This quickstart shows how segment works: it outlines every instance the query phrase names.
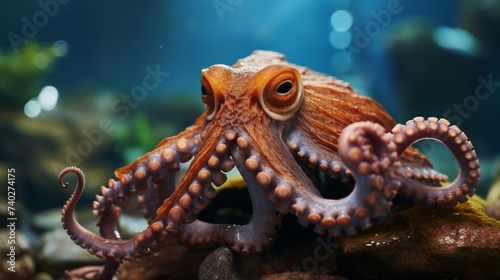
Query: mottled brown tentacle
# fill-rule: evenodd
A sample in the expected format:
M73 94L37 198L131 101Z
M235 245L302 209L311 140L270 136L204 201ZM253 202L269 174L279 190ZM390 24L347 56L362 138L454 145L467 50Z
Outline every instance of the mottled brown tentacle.
M313 169L316 169L327 174L336 179L340 179L345 182L351 181L352 177L337 153L326 152L327 148L319 146L311 139L307 136L303 134L298 130L295 130L287 134L285 140L291 152L307 164L307 166Z
M404 125L398 124L392 130L393 135L392 138L397 147L398 153L401 154L411 145L417 141L422 139L429 138L442 142L451 152L455 156L460 168L457 178L449 185L440 187L427 184L421 177L423 176L421 170L408 168L400 169L398 179L401 183L401 192L416 201L423 202L427 205L433 207L442 207L455 205L459 202L464 202L468 200L467 196L473 196L480 181L480 165L475 151L472 144L464 133L457 126L451 125L446 119L439 119L431 117L426 120L421 117L417 117L409 121ZM442 181L447 178L439 173L427 173L432 182Z
M139 205L144 207L142 211L143 216L150 221L155 218L156 214L156 209L160 206L162 201L167 198L172 194L175 189L171 189L171 185L175 186L175 177L172 177L162 182L157 183L153 183L151 177L147 182L147 190L139 194L137 200Z
M162 141L154 151L138 159L128 166L120 169L115 172L119 180L110 180L108 184L109 188L101 187L103 196L96 196L97 201L94 202L94 216L102 216L99 224L102 237L96 235L83 228L73 217L74 208L84 188L84 175L78 168L70 167L63 170L59 177L60 184L65 188L68 184L61 181L68 172L76 173L78 180L77 185L73 194L66 204L63 210L63 225L72 239L79 245L99 257L106 257L106 263L103 269L97 271L93 269L84 270L86 276L98 279L105 278L114 274L119 262L123 259L151 253L159 248L157 244L167 239L167 235L161 222L152 224L145 230L132 239L124 241L119 239L120 237L118 221L120 213L120 209L112 204L118 199L122 199L126 196L147 188L147 182L168 183L168 187L162 184L165 189L157 191L160 193L172 193L175 186L174 172L179 171L179 163L189 160L195 152L200 140L199 134L205 121L202 115L194 125L175 137L168 138ZM82 274L78 271L73 271L72 274ZM146 202L151 206L153 202Z
M93 279L105 280L110 279L115 275L120 263L115 260L105 257L105 264L101 266L88 266L72 270L66 271L65 272L66 277L75 277L88 280ZM112 206L107 208L98 224L100 233L102 237L116 240L120 238L119 225L120 208ZM82 172L77 172L76 169L72 171L78 176L78 184L82 185L82 191L84 184L84 176ZM61 185L61 180L65 175L61 173L59 181ZM61 186L67 187L67 183L65 183Z
M356 184L352 192L346 197L337 200L320 198L303 191L298 185L293 190L298 194L292 207L298 216L299 222L305 226L310 223L315 224L315 231L319 233L329 232L330 236L338 236L343 234L350 235L371 227L373 218L377 217L380 213L390 208L392 204L390 200L396 195L390 184L393 174L387 172L391 166L398 165L398 157L395 151L395 145L390 145L390 139L382 126L369 122L359 122L347 126L343 131L339 139L338 145L339 153L344 163L356 180Z
M107 187L102 186L101 191L102 195L96 195L96 200L93 204L94 208L94 216L99 217L109 205L128 196L144 190L148 189L148 180L151 179L152 183L162 183L162 189L157 192L171 194L175 188L175 173L180 170L180 164L191 159L196 151L201 140L200 135L202 128L205 124L204 113L196 122L195 124L176 136L164 139L154 150L136 160L130 164L115 171L115 175L119 180L114 180L110 179Z
M271 179L267 173L263 171L260 165L260 156L255 152L249 138L243 133L238 133L231 130L226 132L226 139L219 146L224 145L227 147L227 151L220 155L220 163L227 159L230 155L244 179L250 194L252 205L252 217L248 224L244 225L224 224L211 224L198 220L188 224L182 225L182 233L179 234L179 240L183 243L198 247L210 247L216 244L229 246L233 251L248 254L262 251L270 246L276 233L276 228L280 223L280 216L275 212L279 211L276 207L269 199L273 194L268 192L268 188L263 188L262 184ZM225 149L219 148L220 151Z
M62 212L62 218L63 226L66 230L74 242L91 253L101 258L105 257L118 262L124 259L149 253L153 249L150 244L157 241L160 242L166 240L167 236L162 233L163 227L158 224L152 224L147 229L140 233L134 238L127 240L119 240L104 238L93 233L84 228L78 223L74 217L74 209L84 189L85 180L83 172L79 169L75 167L67 167L60 172L59 179L59 183L62 187L66 188L69 184L63 181L64 176L69 173L74 173L77 177L77 183L73 193L64 206Z
M152 224L161 223L164 227L165 234L176 237L180 236L182 232L182 225L186 223L190 223L196 220L198 214L216 194L212 184L218 186L225 182L227 176L222 172L227 172L235 166L232 161L228 156L219 161L219 155L224 153L223 150L227 148L222 137L224 130L222 127L215 127L212 131L211 135L201 135L203 141L197 150L194 158L184 176L177 186L172 195L165 199L156 212Z

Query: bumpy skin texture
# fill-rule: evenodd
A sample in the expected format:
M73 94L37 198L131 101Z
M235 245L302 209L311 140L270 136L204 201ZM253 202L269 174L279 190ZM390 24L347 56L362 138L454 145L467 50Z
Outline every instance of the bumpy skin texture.
M59 179L61 186L68 186L62 180L67 173L77 173L78 182L75 191L64 206L62 219L64 227L75 242L96 256L108 259L104 269L77 271L73 273L90 278L110 278L122 260L150 254L158 250L161 243L171 236L186 244L201 247L227 245L237 252L246 253L260 252L271 245L283 214L294 213L302 225L314 224L314 232L333 236L352 235L371 226L374 218L391 207L391 199L399 192L416 201L435 207L453 206L474 194L480 175L479 163L472 145L463 132L443 119L417 117L404 125L396 124L383 108L376 102L355 92L347 83L287 62L283 55L273 52L257 51L232 66L216 65L202 71L202 97L207 109L192 126L175 136L164 139L154 150L115 172L116 180L110 180L94 203L94 215L100 218L101 237L93 234L80 226L73 216L73 211L84 187L84 175L77 167L68 167L61 172ZM196 219L200 212L216 194L215 188L226 181L225 173L236 167L245 181L252 201L253 216L247 225L212 224ZM448 177L434 170L429 160L409 145L423 138L431 138L443 142L457 159L461 171L453 183L441 187ZM118 221L120 210L114 203L136 193L150 221L149 227L129 240L120 240ZM319 191L328 180L318 180L320 173L343 182L355 182L353 190L346 197L335 199L323 197ZM190 161L189 167L180 180L176 179L180 163Z

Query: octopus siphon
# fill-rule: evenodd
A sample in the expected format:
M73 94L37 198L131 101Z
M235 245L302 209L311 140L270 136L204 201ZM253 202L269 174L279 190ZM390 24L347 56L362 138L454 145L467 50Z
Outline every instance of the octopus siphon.
M95 279L110 279L123 260L149 255L159 250L161 243L171 236L183 244L198 247L228 246L234 251L244 254L257 253L270 248L282 217L287 214L296 215L298 222L305 227L311 225L315 233L333 236L352 235L371 227L375 218L391 208L393 198L398 194L419 203L438 208L452 206L464 202L474 194L479 184L480 168L474 147L462 131L444 119L416 117L404 124L397 124L379 103L358 93L347 83L337 79L288 62L282 54L269 51L255 51L249 56L239 60L232 66L217 64L201 71L201 97L206 109L193 124L177 135L163 139L155 149L115 172L116 180L110 179L93 202L93 214L99 218L100 236L85 229L74 219L74 209L83 191L85 178L83 172L76 167L67 167L59 174L59 184L64 187L70 185L62 180L69 172L77 175L76 189L62 209L62 223L72 240L92 254L105 259L105 266L78 269L68 274ZM198 215L217 194L217 188L227 180L227 173L236 168L245 183L251 199L252 214L248 223L243 225L211 223L198 219ZM417 141L430 138L443 143L455 157L460 170L453 182L446 184L448 176L436 171L430 161L411 145ZM127 241L120 238L119 223L120 209L116 204L131 195L136 195L150 225ZM325 189L336 187L329 182L352 182L347 196L334 198L323 195ZM181 163L189 163L184 176L178 176Z

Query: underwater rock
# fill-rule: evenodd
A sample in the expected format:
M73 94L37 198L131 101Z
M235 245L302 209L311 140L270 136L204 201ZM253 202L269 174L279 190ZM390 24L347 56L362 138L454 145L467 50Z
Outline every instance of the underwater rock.
M168 279L172 280L189 279L197 279L198 273L198 268L210 251L194 251L190 250L186 247L179 245L175 239L170 238L164 243L162 243L160 251L150 256L123 262L118 272L118 278L122 280L151 279Z
M217 249L210 253L205 259L201 265L199 269L199 275L198 279L201 280L228 279L241 280L245 279L239 272L237 266L234 254L229 248L224 246Z
M15 239L15 249L13 253L10 247L14 244L9 244L7 241L11 235L10 230L2 229L0 232L0 249L0 254L2 257L2 262L0 266L0 279L23 280L32 279L35 271L35 263L31 255L30 256L31 247L27 238L23 234L16 230ZM14 259L11 264L11 260L10 253Z
M355 236L341 239L340 244L339 267L344 275L354 279L500 279L500 270L498 266L500 259L500 222L485 215L484 208L484 201L476 195L467 202L454 207L437 210L431 209L418 205L396 212L382 225Z

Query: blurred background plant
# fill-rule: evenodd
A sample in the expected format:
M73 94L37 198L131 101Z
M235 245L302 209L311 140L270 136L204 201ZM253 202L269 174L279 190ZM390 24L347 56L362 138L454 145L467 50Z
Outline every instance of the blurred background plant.
M4 108L23 108L27 101L34 97L39 93L45 78L52 70L56 61L65 54L64 46L57 43L51 44L42 44L32 39L17 52L12 49L0 49L0 95L2 99L0 106Z

